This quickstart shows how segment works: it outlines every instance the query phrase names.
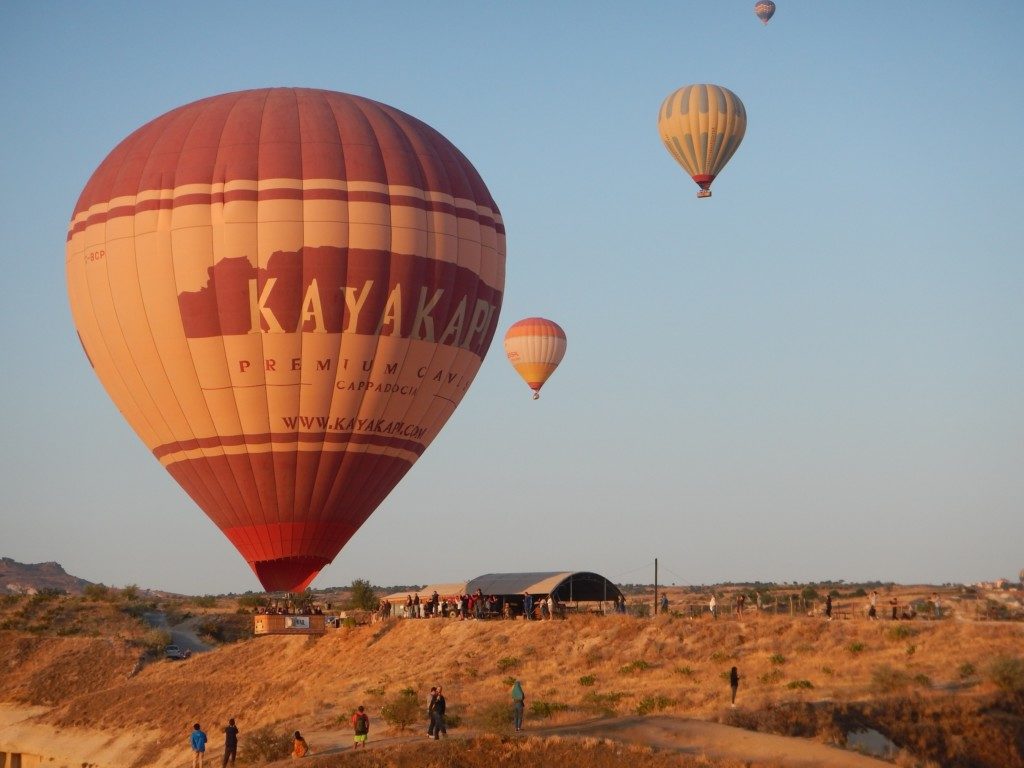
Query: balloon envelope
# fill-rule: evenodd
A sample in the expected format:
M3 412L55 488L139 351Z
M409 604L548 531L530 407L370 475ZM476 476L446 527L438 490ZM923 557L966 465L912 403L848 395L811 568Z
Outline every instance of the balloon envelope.
M709 197L711 184L738 148L745 134L747 119L744 105L734 93L723 87L710 84L696 84L683 87L670 94L664 101L659 112L658 127L663 143L669 152L699 186L698 197Z
M85 351L104 387L147 447L244 556L267 590L301 590L330 562L436 437L476 375L495 331L504 287L505 241L501 215L476 170L440 133L401 111L364 98L328 91L276 88L217 95L173 110L137 130L113 150L90 178L74 210L67 237L66 272L72 314Z
M557 323L543 318L533 317L521 320L511 325L505 335L504 346L508 360L523 379L534 392L534 399L538 399L540 390L544 384L553 373L564 356L567 342L565 333Z
M758 0L754 6L755 13L760 20L766 25L775 13L776 7L775 3L770 0Z

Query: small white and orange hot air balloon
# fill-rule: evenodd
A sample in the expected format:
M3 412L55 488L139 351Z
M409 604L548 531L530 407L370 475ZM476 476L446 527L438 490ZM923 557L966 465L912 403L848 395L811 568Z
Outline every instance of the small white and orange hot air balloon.
M557 368L565 353L567 342L563 329L555 322L539 317L531 317L516 322L508 330L504 339L504 345L507 357L517 372L534 392L533 398L538 400L540 389Z

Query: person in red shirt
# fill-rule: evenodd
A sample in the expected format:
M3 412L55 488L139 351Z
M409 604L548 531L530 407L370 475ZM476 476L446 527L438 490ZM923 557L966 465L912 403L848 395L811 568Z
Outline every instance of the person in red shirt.
M357 709L352 718L352 723L354 731L354 748L365 747L365 745L369 731L369 718L361 704Z

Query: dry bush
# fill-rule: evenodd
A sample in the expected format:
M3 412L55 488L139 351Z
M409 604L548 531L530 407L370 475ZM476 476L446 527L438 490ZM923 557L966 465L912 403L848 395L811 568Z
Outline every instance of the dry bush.
M421 705L416 693L413 689L406 688L401 691L385 703L381 709L381 716L387 723L403 731L409 726L423 718L425 707Z
M293 746L293 738L291 733L282 730L281 726L265 726L247 734L241 739L238 759L244 763L259 763L272 762L287 757L291 754Z
M1007 656L1000 656L992 661L988 670L989 679L1001 690L1012 695L1024 697L1024 658Z

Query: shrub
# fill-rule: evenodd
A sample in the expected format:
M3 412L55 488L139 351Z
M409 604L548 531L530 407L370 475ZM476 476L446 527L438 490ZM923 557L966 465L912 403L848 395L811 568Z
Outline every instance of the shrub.
M539 718L547 718L555 713L565 711L570 707L566 704L557 702L533 701L530 707L530 715Z
M677 673L686 677L692 677L695 673L691 667L687 666L683 666L681 667L677 667L673 670Z
M603 714L610 716L615 714L618 705L622 698L628 695L626 692L610 692L606 693L590 692L584 696L583 702L586 706Z
M288 757L292 750L293 740L291 733L278 731L272 726L265 726L246 735L241 744L239 759L244 763L252 763L273 762Z
M977 672L976 667L971 662L965 662L958 667L958 674L961 680L967 679L975 676Z
M110 589L102 583L90 584L85 587L83 591L83 595L87 600L98 601L105 601L110 599Z
M635 672L646 670L650 668L650 664L643 660L635 660L619 668L619 674L631 674Z
M896 641L907 639L917 634L917 631L903 624L897 624L899 625L889 627L886 632L887 637L891 640Z
M774 669L760 676L759 680L762 684L769 685L775 684L781 681L783 675L781 670L778 669ZM728 677L728 673L726 673L726 677Z
M239 608L246 609L262 608L270 604L270 598L264 594L247 593L237 598L237 604Z
M410 688L402 690L383 705L381 709L381 716L388 724L396 727L402 731L421 718L423 708L414 690Z
M774 653L769 659L770 663L773 665L780 665L784 664L786 660L784 656L778 653Z
M596 680L595 676L591 675L587 675L579 678L579 685L586 687L593 686Z
M906 648L906 653L908 657L913 656L916 652L916 648L917 648L916 644L908 644Z
M517 678L511 676L507 676L502 681L504 686L511 688L516 682Z
M511 704L505 701L492 701L481 708L478 719L481 727L485 730L500 734L505 734L511 731L513 720L513 712Z
M820 598L819 594L815 588L811 586L806 586L801 592L801 597L807 601L816 600Z
M383 685L376 687L368 688L364 690L364 693L369 696L382 697L385 693L385 689Z
M988 671L989 679L1001 690L1014 695L1024 696L1024 658L1018 657L1001 656L994 659L990 665Z
M787 688L792 690L807 689L813 689L814 687L810 681L805 679L792 680L787 684Z
M500 671L505 672L517 668L520 664L520 659L516 657L502 657L497 662L497 666Z
M636 708L636 714L642 716L646 715L654 711L661 711L676 704L675 700L669 698L664 696L658 696L656 697L646 697L641 700Z
M821 667L821 672L829 677L834 676L835 672L831 666L825 666Z
M354 579L350 588L351 593L346 607L350 609L365 610L373 611L377 609L379 602L376 593L369 581L362 579Z
M211 595L197 596L191 602L198 607L207 608L212 608L216 606L216 597Z
M847 649L850 653L855 655L860 653L865 650L865 645L858 641L852 641L847 645Z
M883 664L872 671L872 686L874 690L883 693L892 693L905 689L910 685L911 679L909 675L905 672L894 668L888 665Z

